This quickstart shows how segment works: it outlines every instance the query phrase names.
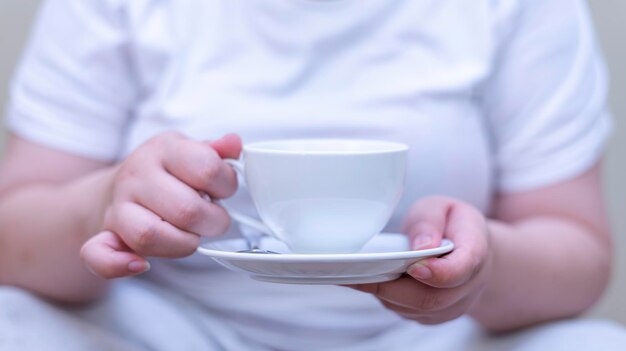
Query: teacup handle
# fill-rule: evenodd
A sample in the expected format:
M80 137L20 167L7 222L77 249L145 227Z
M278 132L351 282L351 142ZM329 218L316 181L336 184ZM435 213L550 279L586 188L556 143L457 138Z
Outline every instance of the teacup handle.
M266 225L260 221L235 210L230 209L223 204L223 201L218 203L224 208L225 208L231 217L233 219L239 223L254 229L270 236L275 236L273 232ZM225 162L231 166L240 177L242 179L244 179L244 163L241 161L233 159L224 159L224 163Z

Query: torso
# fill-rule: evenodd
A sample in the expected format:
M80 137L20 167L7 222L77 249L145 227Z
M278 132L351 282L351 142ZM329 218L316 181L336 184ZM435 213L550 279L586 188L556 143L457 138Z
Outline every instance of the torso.
M403 214L414 200L424 195L443 194L463 199L488 212L492 193L492 164L489 129L482 115L478 92L482 83L490 73L493 48L488 1L471 0L451 1L257 0L251 1L215 0L155 1L143 0L126 3L127 13L133 34L132 59L142 93L126 142L126 154L153 135L168 129L177 129L197 139L211 139L228 132L239 133L245 142L279 138L320 137L350 137L392 140L408 144L410 148L407 184L403 199L387 230L397 232ZM289 332L274 336L276 326L296 334L304 328L342 339L383 330L401 319L386 311L372 298L345 288L288 286L259 283L223 270L202 257L171 264L160 262L153 277L199 300L211 310L223 315L244 333L253 333L240 318L268 325L264 338L289 338ZM252 212L250 203L241 190L230 205Z

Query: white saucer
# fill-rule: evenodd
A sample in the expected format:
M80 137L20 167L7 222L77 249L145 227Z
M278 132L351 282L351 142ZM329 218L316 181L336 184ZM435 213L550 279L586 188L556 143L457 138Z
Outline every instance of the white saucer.
M240 238L213 241L201 245L197 251L201 254L211 257L223 266L232 270L249 274L253 279L270 282L293 284L351 284L370 283L394 280L404 273L411 264L423 258L441 255L453 251L454 245L451 241L444 239L440 247L426 250L410 251L407 235L397 234L384 233L376 236L359 252L350 254L292 254L285 244L275 239L267 237L262 240L260 248L280 253L281 254L264 254L244 253L236 252L247 248L246 241Z

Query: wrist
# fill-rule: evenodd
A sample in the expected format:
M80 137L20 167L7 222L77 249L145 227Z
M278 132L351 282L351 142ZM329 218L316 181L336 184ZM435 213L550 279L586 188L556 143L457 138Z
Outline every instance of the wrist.
M100 231L103 227L104 215L106 210L111 202L114 179L118 166L113 166L99 170L68 184L62 191L69 193L70 197L78 199L75 201L78 221L78 231L83 234L83 238L85 241Z
M481 276L482 283L475 302L469 312L471 316L479 320L484 315L484 311L489 311L493 305L494 299L498 298L497 294L494 294L492 286L496 285L497 273L497 267L501 266L498 245L498 237L500 232L511 230L506 224L498 221L487 219L486 232L488 244L487 256L485 258L483 266L481 270Z

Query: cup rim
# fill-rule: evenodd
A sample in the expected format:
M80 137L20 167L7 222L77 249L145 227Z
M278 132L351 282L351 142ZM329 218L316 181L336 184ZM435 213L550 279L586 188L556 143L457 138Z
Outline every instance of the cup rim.
M250 153L278 154L301 155L364 155L394 153L408 151L408 145L399 142L371 139L330 138L299 138L297 139L282 139L262 141L250 143L243 146L244 151ZM333 143L340 146L340 148L331 150L324 148L321 144L326 144ZM290 145L289 148L280 148L274 145L286 145ZM368 146L362 149L361 145Z

